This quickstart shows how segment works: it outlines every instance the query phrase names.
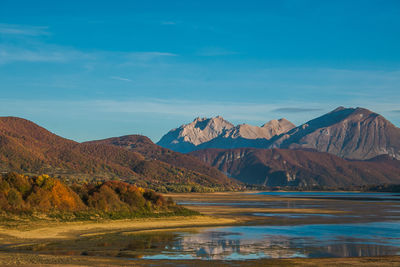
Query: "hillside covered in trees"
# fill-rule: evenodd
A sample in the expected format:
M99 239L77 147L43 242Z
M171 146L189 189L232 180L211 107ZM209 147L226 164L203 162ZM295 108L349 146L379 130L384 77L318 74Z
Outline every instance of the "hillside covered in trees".
M56 177L68 178L71 183L76 180L101 181L116 179L137 184L143 187L155 189L159 191L207 191L230 190L240 187L237 181L227 177L214 168L208 167L202 162L200 168L194 168L195 164L188 164L184 166L165 161L112 145L97 143L80 143L60 137L52 133L28 120L14 117L0 117L0 171L5 172L16 171L14 172L36 175L43 173ZM199 162L196 158L192 160Z

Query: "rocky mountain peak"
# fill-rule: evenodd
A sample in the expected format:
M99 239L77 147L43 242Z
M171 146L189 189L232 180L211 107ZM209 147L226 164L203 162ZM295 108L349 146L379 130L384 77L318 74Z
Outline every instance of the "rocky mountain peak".
M162 137L160 141L156 144L176 151L183 152L188 152L194 150L195 147L201 144L209 141L219 136L228 130L235 126L220 116L210 118L202 118L198 117L194 119L191 123L185 124L177 128L172 130Z
M262 128L266 128L271 129L271 131L278 135L282 133L286 132L296 127L295 125L286 119L284 118L282 118L278 120L275 119L268 122L261 126Z
M225 133L224 137L236 138L253 139L266 139L268 140L277 135L279 135L288 131L295 127L294 124L285 119L275 120L277 119L269 121L260 127L247 124L242 124L238 125Z
M213 135L215 131L216 132L220 133L222 130L227 129L234 127L234 125L227 121L222 117L220 116L215 116L217 117L207 118L199 118L201 117L196 118L193 122L182 126L181 127L188 129L194 128L198 128L202 131L210 131L210 129Z
M260 142L254 143L253 140L263 140L263 143L276 135L286 132L295 127L292 123L285 119L274 120L267 123L260 127L247 124L234 125L220 116L209 118L203 118L197 117L191 123L182 125L178 128L172 130L164 136L162 138L158 143L160 145L167 148L181 152L188 152L205 147L215 147L215 148L228 146L241 147L253 146L258 147ZM231 139L236 144L229 145Z

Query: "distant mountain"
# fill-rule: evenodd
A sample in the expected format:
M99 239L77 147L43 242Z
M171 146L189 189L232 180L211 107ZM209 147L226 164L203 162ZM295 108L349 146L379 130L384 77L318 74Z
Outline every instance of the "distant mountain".
M217 117L211 118L197 118L191 123L183 125L178 128L172 130L164 136L161 139L157 144L166 148L184 153L205 148L225 148L248 147L265 147L270 143L269 140L273 137L285 133L296 126L285 119L273 120L259 127L245 124L235 126L218 115Z
M157 143L162 146L185 153L192 151L209 148L219 148L223 149L248 147L257 148L278 148L311 150L330 153L343 158L365 160L381 155L388 155L400 160L400 129L380 115L363 108L348 108L341 107L297 127L285 119L273 120L260 127L243 124L234 126L220 117L208 119L197 119L189 124L183 125L169 132Z
M394 159L387 156L380 156L369 161L352 161L346 160L331 154L318 152L299 150L275 149L237 148L239 149L208 149L191 152L190 154L213 166L218 168L229 175L245 183L272 186L300 186L304 187L315 186L337 187L341 186L348 187L352 186L391 183L400 183L400 161Z
M196 185L208 187L229 188L237 186L235 182L218 173L220 176L213 176L184 168L179 167L154 159L147 158L142 154L111 145L88 143L80 143L60 137L27 120L14 117L0 117L0 172L15 171L25 173L39 174L43 173L75 179L111 179L116 178L137 183L143 186L155 188L164 188L168 185L178 186L183 185L192 186Z
M293 149L294 148L311 149L322 152L327 152L344 158L353 159L369 159L384 154L400 159L400 129L396 127L382 116L378 114L362 108L349 108L339 107L331 112L310 121L293 129L284 135L276 136L272 143L271 147L287 148Z

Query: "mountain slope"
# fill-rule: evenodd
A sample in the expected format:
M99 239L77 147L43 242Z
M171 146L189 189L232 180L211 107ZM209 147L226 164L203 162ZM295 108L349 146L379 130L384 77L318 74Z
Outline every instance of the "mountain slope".
M248 147L265 147L270 144L269 140L273 137L285 133L296 126L285 119L273 120L260 127L244 124L235 126L221 117L218 116L210 119L204 118L197 118L191 123L183 125L178 128L172 130L161 138L157 144L166 148L183 153L206 148L225 148Z
M243 182L253 184L263 184L269 186L326 186L331 187L389 183L400 183L400 161L386 157L377 158L369 161L349 161L327 153L298 150L276 149L267 149L239 148L237 149L208 149L191 152L190 154L215 167L235 178Z
M382 116L362 108L347 108L339 107L331 112L293 129L284 135L276 137L273 141L272 147L288 148L292 149L297 148L313 149L322 152L327 152L344 158L355 159L367 159L375 157L382 154L387 154L400 160L400 129L396 127Z
M156 160L167 163L173 166L190 170L201 173L208 176L217 178L221 181L223 181L228 184L230 183L230 179L227 177L217 169L209 166L198 159L187 154L184 154L167 149L153 143L148 137L140 135L127 135L129 136L124 136L86 142L88 144L96 144L111 145L139 153L144 156L148 160Z
M154 188L162 187L168 184L185 185L217 186L221 188L226 188L236 183L228 179L221 179L183 168L176 167L162 161L147 159L139 153L110 145L85 143L81 144L58 136L27 120L13 117L0 117L0 170L4 172L13 171L38 174L44 173L77 179L87 178L94 179L107 179L116 178L134 182Z

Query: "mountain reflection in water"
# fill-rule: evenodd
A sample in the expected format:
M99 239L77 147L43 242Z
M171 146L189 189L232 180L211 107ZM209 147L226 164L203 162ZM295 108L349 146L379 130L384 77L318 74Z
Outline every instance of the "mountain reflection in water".
M219 228L211 230L204 230L198 233L180 233L181 237L174 243L172 251L145 257L146 258L175 258L175 256L190 255L191 258L214 259L237 259L260 258L319 257L343 257L366 256L393 255L400 252L400 234L396 233L400 223L371 223L370 224L340 225L312 225L290 226L258 226ZM357 232L357 238L352 236Z

